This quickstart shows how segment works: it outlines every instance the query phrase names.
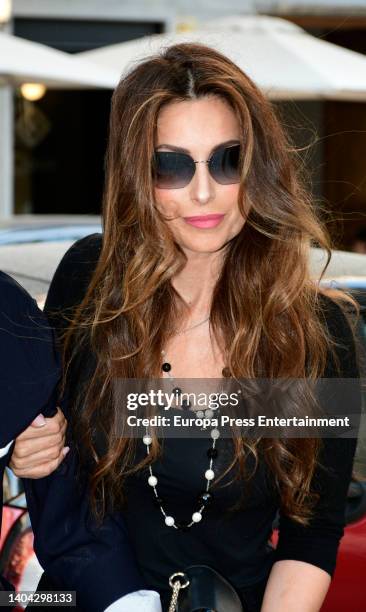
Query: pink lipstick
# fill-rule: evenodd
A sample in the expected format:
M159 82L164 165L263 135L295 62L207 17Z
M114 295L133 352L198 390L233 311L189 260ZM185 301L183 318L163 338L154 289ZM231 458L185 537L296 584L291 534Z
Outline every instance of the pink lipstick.
M223 214L210 214L206 215L203 215L187 217L183 218L185 222L196 227L203 229L207 229L215 227L221 222L225 215Z

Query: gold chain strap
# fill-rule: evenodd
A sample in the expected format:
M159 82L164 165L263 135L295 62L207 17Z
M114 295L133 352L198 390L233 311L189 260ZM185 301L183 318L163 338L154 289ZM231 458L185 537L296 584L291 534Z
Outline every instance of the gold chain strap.
M176 612L176 608L178 600L180 589L186 588L190 583L186 575L182 572L176 572L170 576L169 580L169 584L173 591L169 607L169 612ZM184 578L185 582L181 581L180 578Z

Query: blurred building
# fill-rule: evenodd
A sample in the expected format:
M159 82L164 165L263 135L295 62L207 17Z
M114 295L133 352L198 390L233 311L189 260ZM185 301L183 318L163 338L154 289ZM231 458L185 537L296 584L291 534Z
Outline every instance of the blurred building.
M306 103L301 105L308 117L312 116L321 141L316 149L313 166L315 179L320 189L315 188L315 193L329 206L333 219L330 223L331 233L341 248L350 248L360 230L366 229L366 104L358 102L328 102L312 102L310 113L306 111ZM366 0L277 0L257 0L256 5L267 13L285 17L302 27L312 34L330 42L366 55Z
M265 13L284 17L298 24L316 36L362 53L366 53L366 0L193 0L136 0L132 3L115 0L72 0L13 0L13 30L16 35L73 53L131 39L152 33L193 28L202 20L235 13ZM16 151L15 213L99 213L103 183L103 159L107 135L108 116L111 92L95 91L50 91L33 105L33 113L26 118L22 98L17 95L15 124ZM327 202L338 218L330 228L341 246L349 245L355 232L363 224L366 228L366 103L308 102L278 103L279 109L297 144L305 146L317 140L306 154L306 162L311 170L312 186L315 196Z

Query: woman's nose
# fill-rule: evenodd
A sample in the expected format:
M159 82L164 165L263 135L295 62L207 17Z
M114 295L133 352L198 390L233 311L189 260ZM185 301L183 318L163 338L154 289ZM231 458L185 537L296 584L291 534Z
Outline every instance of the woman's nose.
M208 165L206 162L196 162L196 171L194 175L190 184L191 199L199 204L204 204L210 201L214 197L215 193L215 188L214 181L209 172Z

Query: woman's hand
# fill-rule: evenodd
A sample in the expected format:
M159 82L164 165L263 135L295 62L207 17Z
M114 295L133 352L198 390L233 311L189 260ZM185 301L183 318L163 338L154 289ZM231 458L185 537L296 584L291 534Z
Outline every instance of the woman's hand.
M16 439L16 441L9 465L16 476L33 479L38 479L49 475L60 465L70 448L64 446L67 421L59 407L55 416L51 418L46 418L41 414L36 417L29 427L20 434Z

